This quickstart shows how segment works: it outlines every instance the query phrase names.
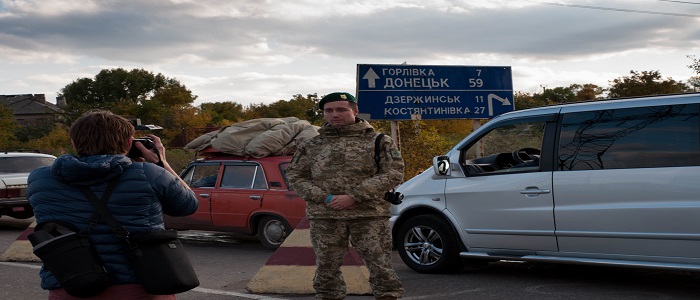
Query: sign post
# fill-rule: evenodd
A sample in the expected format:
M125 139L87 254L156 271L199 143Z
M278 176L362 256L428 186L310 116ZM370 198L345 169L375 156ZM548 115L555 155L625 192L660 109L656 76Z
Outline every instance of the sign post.
M376 65L358 64L357 69L357 99L360 113L368 115L370 120L388 120L392 121L403 120L436 119L489 119L514 109L511 67L501 66L462 66L392 65L384 64Z

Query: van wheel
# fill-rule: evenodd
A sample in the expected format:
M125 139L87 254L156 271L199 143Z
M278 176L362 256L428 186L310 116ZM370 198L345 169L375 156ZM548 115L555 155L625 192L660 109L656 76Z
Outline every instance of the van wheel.
M286 238L292 230L290 226L282 219L278 217L267 216L262 218L258 224L258 236L261 243L264 248L269 249L277 249L282 243Z
M414 271L421 273L446 273L455 272L461 270L464 266L463 262L459 255L460 250L458 245L457 236L452 229L450 225L438 217L431 215L422 215L411 218L401 225L398 231L398 235L395 241L395 246L405 264Z

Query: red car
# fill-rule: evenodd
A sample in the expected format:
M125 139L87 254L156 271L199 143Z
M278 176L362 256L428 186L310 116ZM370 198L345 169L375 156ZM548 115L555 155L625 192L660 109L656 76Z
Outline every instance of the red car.
M187 217L164 216L166 228L182 230L186 229L229 232L253 235L257 234L263 246L268 249L276 249L305 216L305 201L289 188L285 174L285 170L291 160L291 156L270 156L262 158L256 158L233 156L220 153L199 153L207 156L191 163L180 175L190 186L197 196L200 203L197 212Z

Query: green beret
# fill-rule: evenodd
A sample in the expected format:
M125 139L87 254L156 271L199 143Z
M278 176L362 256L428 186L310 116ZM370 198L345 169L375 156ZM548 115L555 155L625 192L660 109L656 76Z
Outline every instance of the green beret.
M325 103L329 102L340 101L346 101L350 102L357 103L357 102L356 98L352 95L348 93L344 92L335 92L327 95L323 97L320 101L318 105L321 110L323 109Z

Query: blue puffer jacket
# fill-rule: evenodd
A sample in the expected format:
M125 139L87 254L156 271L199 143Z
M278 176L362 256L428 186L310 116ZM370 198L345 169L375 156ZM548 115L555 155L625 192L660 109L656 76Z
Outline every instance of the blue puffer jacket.
M128 157L119 155L98 155L86 157L76 157L72 155L63 155L57 159L51 167L42 167L29 174L27 196L34 211L37 224L51 220L62 220L73 224L81 231L87 227L88 221L94 210L77 186L89 186L99 200L110 179L121 174L120 181L108 202L108 209L117 221L131 232L140 232L164 228L162 213L174 216L182 216L194 213L198 206L198 201L194 193L181 185L176 177L161 167L148 163L132 163ZM90 241L113 278L115 284L138 283L123 251L123 243L104 222L101 221L90 230ZM56 279L43 267L40 272L42 289L55 289L60 287Z

